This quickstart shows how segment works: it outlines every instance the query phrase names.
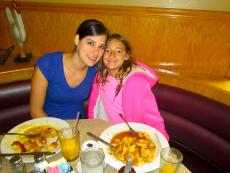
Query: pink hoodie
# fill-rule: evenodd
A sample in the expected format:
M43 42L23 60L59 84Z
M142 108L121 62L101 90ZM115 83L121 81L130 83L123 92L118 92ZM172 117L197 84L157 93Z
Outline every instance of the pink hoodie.
M146 124L155 128L161 132L165 136L168 141L169 137L165 129L164 122L163 118L162 118L158 109L157 103L151 89L156 83L159 79L156 73L152 69L145 65L141 63L135 63L145 70L139 71L131 72L124 81L123 87L121 91L122 91L122 106L124 114L126 120L130 122L136 122ZM90 95L88 111L88 118L93 120L96 116L94 115L101 112L97 111L98 107L98 103L100 95L99 94L99 88L96 82L94 81L92 90Z

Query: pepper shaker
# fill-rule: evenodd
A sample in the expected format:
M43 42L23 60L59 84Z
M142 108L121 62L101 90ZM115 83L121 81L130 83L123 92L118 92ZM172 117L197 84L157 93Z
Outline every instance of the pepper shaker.
M23 162L22 158L19 156L13 156L10 160L11 173L27 173L25 164Z

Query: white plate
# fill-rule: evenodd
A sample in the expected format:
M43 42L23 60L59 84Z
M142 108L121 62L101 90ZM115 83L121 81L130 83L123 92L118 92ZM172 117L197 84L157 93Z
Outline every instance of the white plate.
M160 146L162 147L160 148L168 147L169 145L167 139L157 130L147 125L139 123L135 123L129 122L130 126L136 130L139 131L147 132L150 136L154 143L155 143L156 147L155 159L151 162L145 164L141 166L133 166L136 172L139 173L143 173L152 171L158 168L159 168L160 160L160 154L159 156ZM125 123L121 123L112 126L103 131L100 137L106 141L110 142L113 136L118 133L123 131L127 131L129 130L126 124ZM108 146L100 142L99 141L99 146L102 148L105 153L106 157L106 163L118 170L119 169L125 164L118 160L113 156L108 153ZM157 140L156 134L157 135L160 142L160 144Z
M40 118L29 120L18 125L9 131L9 132L13 132L22 133L32 127L42 125L48 125L53 127L57 129L58 130L65 127L69 127L69 125L66 121L56 118L51 117L48 117L44 118ZM5 135L1 143L1 152L4 153L15 153L15 150L11 147L11 143L17 138L17 136L11 135ZM34 160L33 156L29 156L29 155L27 156L22 156L23 161L26 163L30 162L34 162ZM60 146L58 146L54 151L56 154L60 152ZM48 140L48 143L51 143L55 141L56 139L54 138L50 140ZM47 158L49 158L53 155L47 155ZM10 159L10 157L6 157L9 159Z

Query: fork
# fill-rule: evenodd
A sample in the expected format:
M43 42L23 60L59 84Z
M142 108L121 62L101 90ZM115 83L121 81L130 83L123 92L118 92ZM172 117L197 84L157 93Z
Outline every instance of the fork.
M0 135L21 135L25 136L29 138L37 137L41 135L42 134L37 133L39 134L31 134L17 133L1 133Z
M134 130L128 123L124 117L120 112L119 115L127 125L129 128L130 133L133 135L137 135L138 134L137 131Z

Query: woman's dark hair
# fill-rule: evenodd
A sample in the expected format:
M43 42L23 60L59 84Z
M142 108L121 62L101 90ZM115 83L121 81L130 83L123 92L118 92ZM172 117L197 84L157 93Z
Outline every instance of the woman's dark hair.
M103 23L95 19L88 19L81 23L77 30L76 34L78 34L80 40L85 37L88 36L102 35L106 35L106 37L107 39L109 35L109 31L108 30Z
M119 83L116 88L115 94L115 98L116 97L121 89L123 81L124 78L131 72L133 63L134 62L133 57L132 49L129 43L122 35L118 34L114 33L116 34L111 34L108 39L107 43L111 42L113 40L117 40L121 42L125 47L125 49L129 57L128 59L124 61L123 65L120 67L119 72L116 77L118 80L119 78ZM103 86L106 82L107 81L106 79L108 75L108 72L102 60L101 59L98 65L98 72L99 72L97 76L96 81L97 83L102 85Z

